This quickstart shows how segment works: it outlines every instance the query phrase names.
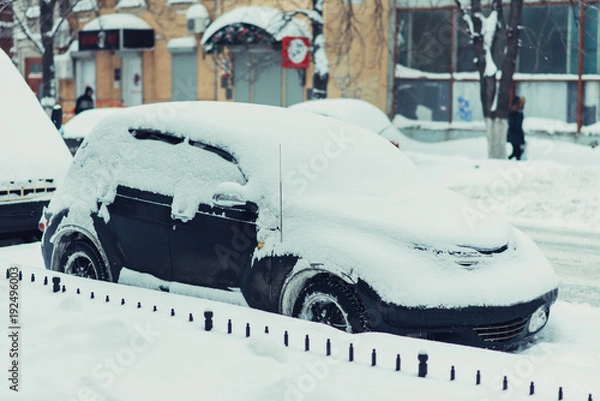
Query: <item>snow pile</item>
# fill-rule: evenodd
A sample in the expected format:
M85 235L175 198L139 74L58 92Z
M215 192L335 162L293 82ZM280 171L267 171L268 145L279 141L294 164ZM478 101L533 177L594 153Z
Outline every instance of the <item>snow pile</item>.
M0 133L0 183L16 180L45 179L51 179L60 180L71 162L71 155L56 129L31 90L6 54L0 50L0 108L2 112L2 129Z
M68 399L142 399L148 401L171 399L193 399L198 397L198 377L202 382L202 399L227 400L299 400L364 399L395 400L401 397L431 401L449 399L471 401L490 399L530 400L529 383L534 380L537 399L556 399L558 386L562 386L568 399L586 399L589 393L600 393L597 377L600 370L600 347L597 340L600 330L600 309L560 302L554 306L549 324L537 337L537 344L517 354L503 353L376 333L350 335L323 325L231 305L56 274L67 291L55 294L41 282L47 271L23 267L24 279L19 286L24 301L20 310L21 334L19 363L21 378L18 397L5 385L0 388L0 398L34 401ZM25 251L8 253L0 248L0 267L2 272L14 261L35 252L32 246ZM417 353L424 350L429 354L427 378L419 378ZM214 312L212 332L205 332L203 314L207 310ZM3 274L0 280L0 293L7 294L8 283ZM348 347L351 342L355 351L354 363L348 362ZM0 337L0 348L9 349L7 335ZM1 353L0 364L9 367L8 353ZM310 337L310 351L304 352L304 340L307 333ZM396 354L401 355L401 372L395 371ZM510 389L502 392L502 379L507 375ZM0 307L8 311L8 297L1 297ZM329 338L332 356L325 356L325 344ZM449 381L450 366L455 366L456 380ZM376 350L377 366L371 367L372 349ZM481 385L474 385L477 370L481 372ZM251 326L251 337L245 338L246 322ZM284 331L288 331L289 347L283 345ZM227 334L228 319L232 321L233 334ZM31 273L36 274L36 282L29 282ZM159 374L161 380L147 380ZM93 290L96 299L89 299ZM195 320L189 323L190 312Z
M110 205L118 184L173 196L172 214L192 218L200 202L209 204L217 185L228 180L245 184L236 174L235 165L226 163L216 155L202 151L184 141L176 146L156 141L134 139L128 129L149 128L226 150L236 158L247 181L243 188L246 198L259 206L258 239L266 245L254 255L259 258L271 255L299 254L311 263L324 263L329 270L354 279L361 278L371 284L386 301L413 306L446 306L509 304L530 300L554 288L557 283L548 263L533 244L503 220L481 212L465 198L434 184L420 173L411 161L386 140L359 127L316 115L267 106L210 102L180 102L139 106L107 118L92 132L78 152L66 186L55 195L50 207L52 213L71 206L69 221L92 229L89 215L98 211L98 200ZM509 251L488 260L482 258L478 266L470 271L460 268L452 258L435 257L435 252L475 248L485 250L496 249L508 245ZM280 242L279 229L279 144L282 158L284 240ZM512 291L494 291L493 287L507 287ZM456 284L450 289L445 287L450 281ZM436 283L423 288L422 282Z

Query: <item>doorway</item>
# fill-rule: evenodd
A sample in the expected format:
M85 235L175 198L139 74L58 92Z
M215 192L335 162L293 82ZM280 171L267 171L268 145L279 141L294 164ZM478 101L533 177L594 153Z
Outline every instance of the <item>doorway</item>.
M136 53L135 54L121 55L121 65L122 103L126 106L130 106L141 105L143 102L143 93L142 58L140 54Z

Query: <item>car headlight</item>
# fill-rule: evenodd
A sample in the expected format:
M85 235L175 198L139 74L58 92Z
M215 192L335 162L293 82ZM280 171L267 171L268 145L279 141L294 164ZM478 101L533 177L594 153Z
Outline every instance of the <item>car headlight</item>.
M542 305L531 315L529 324L528 329L529 333L533 333L538 331L547 323L548 317L548 311L546 305Z

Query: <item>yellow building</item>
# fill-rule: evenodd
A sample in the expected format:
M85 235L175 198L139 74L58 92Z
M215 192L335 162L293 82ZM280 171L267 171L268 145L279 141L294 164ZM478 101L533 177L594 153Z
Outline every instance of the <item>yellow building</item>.
M282 68L282 56L302 57L302 42L294 41L295 51L288 53L287 38L307 37L309 46L312 40L311 20L304 14L312 10L312 1L258 0L235 1L231 0L104 0L96 10L94 0L88 0L92 6L85 8L86 2L79 2L70 19L70 24L79 40L71 45L67 52L56 57L59 100L67 116L73 110L75 100L87 86L93 87L97 107L130 106L146 103L176 100L203 100L242 101L286 106L306 99L312 84L314 60L310 59L308 68ZM391 16L390 1L324 1L323 19L329 74L328 97L354 97L369 101L387 112L391 111L393 80L393 55L389 52Z

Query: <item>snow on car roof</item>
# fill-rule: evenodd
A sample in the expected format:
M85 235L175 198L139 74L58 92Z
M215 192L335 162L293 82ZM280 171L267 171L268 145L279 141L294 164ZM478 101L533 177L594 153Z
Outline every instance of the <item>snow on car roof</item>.
M392 124L388 117L378 108L370 103L359 99L345 98L334 98L332 99L324 99L302 102L289 106L290 109L300 110L332 117L344 121L356 124L373 132L379 134Z
M215 158L207 159L210 166L197 165L200 151L188 141L195 141L227 151L236 159L247 180L245 197L259 205L258 239L266 244L254 256L259 258L274 254L300 255L312 263L324 263L343 277L362 278L374 287L384 300L410 306L504 305L529 300L555 288L556 280L547 261L502 218L481 213L468 199L434 184L423 176L406 156L386 140L358 126L322 116L277 107L225 102L173 102L132 107L107 118L93 130L77 153L67 183L53 198L50 209L54 213L70 207L69 221L93 231L89 215L96 212L106 219L111 219L105 206L114 200L117 184L172 196L176 214L194 215L200 202L210 204L215 189L201 185L203 171L214 171ZM471 269L460 268L451 252L476 248L486 251L509 247L508 255L497 256L500 263L490 265L484 257L481 264ZM180 141L136 139L131 132L168 133L168 138L184 138ZM279 200L280 156L281 162L283 236L278 235L280 210ZM510 290L496 288L509 284ZM517 251L513 249L517 242L522 245ZM103 204L98 210L98 199Z
M67 147L49 118L44 111L36 97L4 51L0 51L0 107L2 114L2 129L0 133L0 183L13 180L46 179L61 179L71 162L71 156Z
M119 111L123 108L96 108L86 110L76 115L64 124L63 129L63 138L69 139L80 138L85 138L89 133L102 119Z

